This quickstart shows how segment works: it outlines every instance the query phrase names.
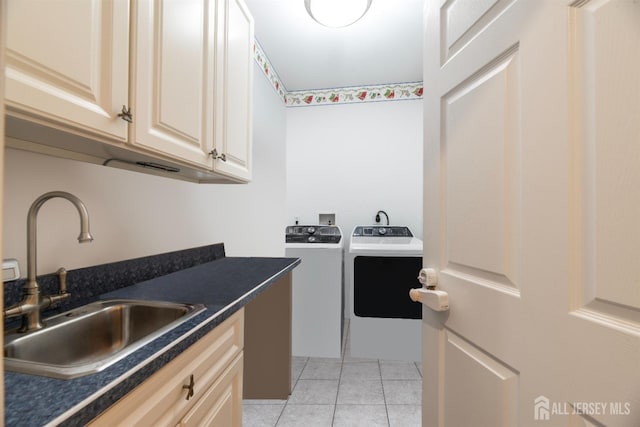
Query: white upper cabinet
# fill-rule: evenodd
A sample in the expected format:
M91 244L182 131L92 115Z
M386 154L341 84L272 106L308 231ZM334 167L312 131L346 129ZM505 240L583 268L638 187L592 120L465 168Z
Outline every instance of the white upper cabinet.
M214 168L218 173L240 178L247 181L251 179L252 128L253 66L254 21L245 4L239 0L218 0L216 86L215 124L216 128L215 147L217 156L214 162Z
M5 99L8 114L74 132L94 134L112 140L123 142L127 139L127 124L118 118L117 113L128 100L129 16L129 4L124 1L85 0L81 1L67 0L8 0L6 61L6 86Z
M215 31L215 0L173 0L145 1L133 2L132 11L136 25L132 50L135 61L135 81L131 106L135 114L130 141L135 145L180 158L188 162L211 168L212 157L209 153L213 147L213 123Z
M251 177L253 66L253 20L242 0L8 0L6 113L17 120L18 131L8 130L8 135L38 143L12 146L38 150L38 144L61 149L54 154L74 158L74 153L87 154L99 160L116 159L136 169L139 162L171 165L181 177L202 182L249 181ZM64 138L51 138L47 131L34 130L34 123L82 138L71 143Z

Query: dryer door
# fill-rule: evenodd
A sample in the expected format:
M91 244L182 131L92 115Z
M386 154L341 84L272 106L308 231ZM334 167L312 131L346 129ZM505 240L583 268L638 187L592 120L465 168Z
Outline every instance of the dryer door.
M411 301L407 296L410 289L421 286L417 278L422 265L422 257L362 256L357 256L354 260L354 314L359 317L409 319L422 319L422 306Z

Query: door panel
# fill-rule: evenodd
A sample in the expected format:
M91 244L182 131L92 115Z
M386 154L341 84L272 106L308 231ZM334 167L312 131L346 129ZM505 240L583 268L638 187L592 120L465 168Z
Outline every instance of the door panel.
M132 108L134 116L131 139L135 145L180 159L195 165L210 169L212 162L209 153L213 146L213 128L211 116L213 109L214 86L213 81L215 22L215 5L213 0L164 0L135 2L133 8L136 25L134 49L135 67L135 95Z
M527 0L498 1L428 0L425 9L425 36L424 79L432 88L425 91L424 204L424 266L440 270L439 286L449 293L450 312L442 314L423 308L423 426L569 426L640 426L640 196L640 57L640 3L628 0L533 1Z
M640 122L629 118L640 117L640 62L626 60L640 51L640 7L632 2L588 2L573 8L571 25L575 30L573 65L575 70L585 70L584 76L574 86L576 137L574 148L578 159L574 176L576 191L581 197L575 199L573 209L576 215L582 217L580 228L573 237L579 254L580 277L573 282L579 296L575 302L575 309L587 308L593 316L618 317L614 322L631 321L630 327L640 331L640 265L637 261L640 244L640 146ZM624 21L631 25L619 25Z
M444 348L447 363L445 369L445 392L444 396L445 408L444 412L446 423L453 426L480 426L511 427L517 425L517 388L518 374L489 356L451 331L446 331L446 344ZM465 402L465 410L460 410L459 401Z
M447 268L443 273L464 274L475 283L501 288L508 287L517 287L519 235L520 225L520 204L519 131L518 127L519 103L517 94L519 61L516 48L488 64L481 70L446 94L443 98L441 126L441 151L446 160L444 164L443 189L446 200L445 212ZM480 241L483 251L476 250Z
M15 116L26 116L31 120L42 120L47 124L86 134L98 135L107 139L123 142L127 139L127 124L116 116L123 106L128 103L129 12L127 2L94 0L88 1L60 0L55 2L39 0L12 0L7 3L7 13L12 17L7 23L6 75L6 101L8 114Z
M443 64L460 50L468 43L506 8L513 0L450 0L445 2L441 9L440 19L441 25L441 63Z
M252 144L252 125L253 69L254 21L247 7L242 0L220 0L218 4L218 22L216 80L217 93L215 119L216 130L215 147L218 152L225 155L225 160L214 160L213 167L216 172L246 181L251 180Z

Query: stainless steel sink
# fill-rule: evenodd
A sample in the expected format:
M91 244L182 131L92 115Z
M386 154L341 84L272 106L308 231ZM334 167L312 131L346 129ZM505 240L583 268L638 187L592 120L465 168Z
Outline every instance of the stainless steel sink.
M113 364L162 334L182 323L205 309L204 305L196 305L135 300L108 300L95 302L61 314L45 319L46 328L27 333L7 333L4 342L5 370L65 379L69 379L97 372Z

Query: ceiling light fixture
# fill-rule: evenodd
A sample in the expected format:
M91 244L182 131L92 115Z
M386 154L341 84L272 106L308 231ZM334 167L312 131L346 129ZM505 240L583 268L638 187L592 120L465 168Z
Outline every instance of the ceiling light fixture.
M311 17L320 24L328 27L337 28L345 27L351 25L363 17L370 7L372 0L305 0L305 5L308 12Z

